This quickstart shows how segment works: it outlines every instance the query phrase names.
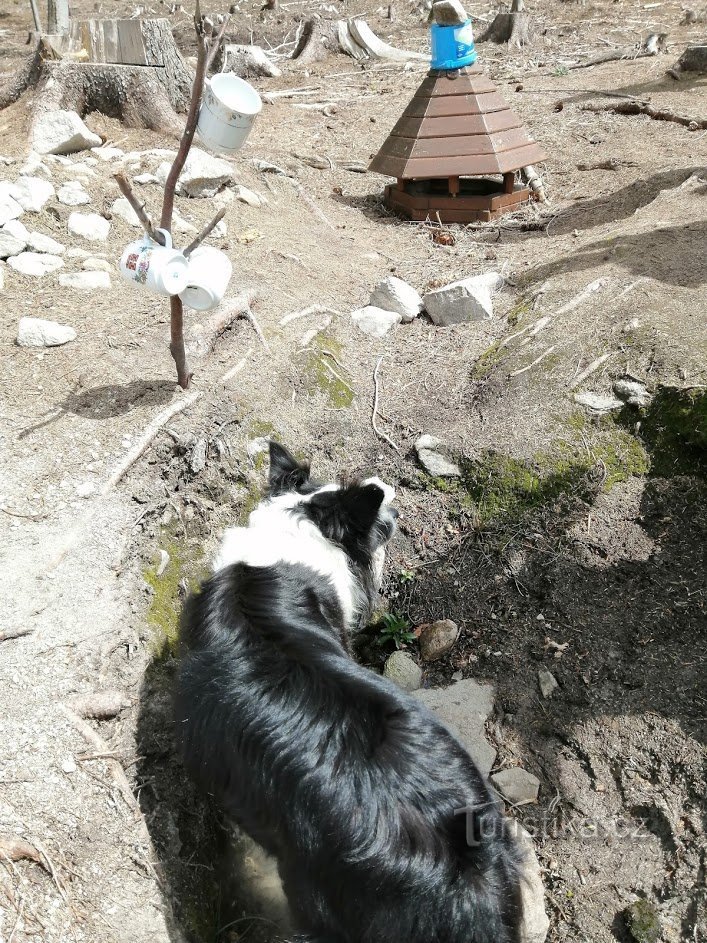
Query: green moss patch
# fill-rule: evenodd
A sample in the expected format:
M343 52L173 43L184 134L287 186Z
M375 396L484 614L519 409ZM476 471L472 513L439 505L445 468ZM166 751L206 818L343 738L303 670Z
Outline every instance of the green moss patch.
M640 899L625 909L624 916L631 935L636 943L657 943L661 935L661 925L657 909L652 903L644 899Z
M152 566L145 569L142 575L145 581L152 589L152 595L147 614L147 621L154 633L154 650L156 656L163 657L176 654L182 599L181 583L185 580L187 588L190 592L195 591L206 574L206 570L200 550L194 551L184 539L178 539L174 536L167 536L161 541L161 546L169 555L169 562L161 575L157 575L158 566Z
M663 476L681 474L693 474L704 476L707 469L707 389L684 389L665 386L658 389L648 407L639 411L638 435L650 453L652 473ZM636 409L623 410L620 419L624 424L636 426Z
M311 343L311 349L307 350L304 370L307 381L307 386L310 393L320 391L327 397L332 407L341 409L350 407L354 397L354 391L350 385L351 379L347 371L341 365L342 346L328 331L318 333Z

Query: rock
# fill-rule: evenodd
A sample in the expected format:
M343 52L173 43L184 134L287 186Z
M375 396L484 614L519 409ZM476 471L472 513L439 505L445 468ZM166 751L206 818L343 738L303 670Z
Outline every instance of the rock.
M573 398L576 403L587 408L596 413L603 414L622 407L624 402L611 395L605 395L592 392L581 392L583 393L574 394Z
M622 333L629 333L637 329L641 326L641 321L637 318L633 318L627 322L622 328Z
M54 164L58 164L62 166L73 166L73 161L68 157L60 155L47 155L45 158L46 163Z
M485 737L485 724L493 709L494 689L492 685L476 683L472 678L457 682L447 688L427 689L419 691L416 695L464 746L469 753L484 777L488 777L496 757L496 751L490 746Z
M0 230L0 259L7 259L8 257L17 255L25 249L27 242L23 239L17 238L4 230Z
M290 177L294 179L294 175L283 168L266 160L258 159L250 159L250 162L262 173L271 173L280 176Z
M538 679L539 685L543 698L547 699L551 697L555 691L559 688L559 684L553 674L547 669L543 668L538 671Z
M432 7L433 16L436 23L443 26L459 26L464 24L468 19L467 14L459 0L437 0Z
M205 468L207 461L207 456L208 444L206 438L199 438L194 445L188 460L189 467L194 474L198 474Z
M111 264L106 260L94 257L89 257L84 260L82 264L82 268L87 271L111 272L113 270Z
M504 282L500 273L491 272L485 274L463 279L427 293L423 298L423 303L433 323L439 326L447 326L464 322L490 319L493 315L492 292Z
M150 173L142 173L138 175L133 177L133 182L141 185L154 184L159 184L160 182L159 178L155 175Z
M384 310L374 306L369 305L352 312L351 319L361 331L370 336L381 338L402 320L399 313Z
M540 785L540 781L534 775L519 767L515 767L503 770L491 776L491 781L508 801L515 805L523 805L537 801Z
M101 138L89 130L76 112L70 111L53 110L45 113L36 119L32 131L32 148L40 154L69 154L102 144Z
M91 481L81 483L76 486L76 492L77 496L86 499L92 496L96 491L96 482Z
M268 202L266 197L259 193L241 185L236 185L233 191L236 199L246 204L257 208L264 205ZM225 195L230 191L226 191Z
M186 220L175 210L173 211L172 226L172 231L184 234L189 234L198 232L197 228Z
M108 161L122 158L125 156L125 152L120 148L108 146L103 146L99 147L92 147L90 151L103 161Z
M414 446L419 461L427 473L433 477L461 477L461 470L458 464L452 461L442 453L446 451L446 447L438 438L428 435L423 435L417 439Z
M213 197L220 189L231 181L233 177L233 168L231 164L222 159L213 157L198 148L192 147L178 182L176 190L177 194L198 198L206 198ZM171 161L160 164L155 173L163 186L171 168Z
M649 405L652 399L652 395L648 391L645 385L637 381L634 381L627 378L622 378L614 382L613 389L616 395L622 400L631 405L642 407Z
M646 899L640 898L626 908L623 912L624 917L630 933L635 943L657 943L661 936L662 930L659 914L655 905Z
M155 572L156 577L160 578L163 575L169 564L171 559L169 553L161 547L158 551L159 559Z
M75 761L72 757L68 757L62 761L61 766L62 771L66 774L71 774L77 771L77 766Z
M452 620L440 620L435 622L421 626L419 636L420 652L422 660L427 662L436 660L451 650L459 636L459 628Z
M110 230L110 222L98 214L92 213L88 213L72 212L68 221L68 228L71 233L82 237L91 241L106 241Z
M254 464L259 456L268 452L270 440L268 437L256 437L248 442L246 447L247 455Z
M60 203L64 205L73 206L85 205L91 202L91 197L85 190L81 181L68 181L60 187L57 193L57 198Z
M135 211L129 202L125 197L120 197L114 201L111 207L111 213L115 216L117 216L125 221L130 225L136 228L141 228L141 224Z
M262 47L255 45L225 43L219 55L221 65L216 65L219 72L231 72L242 78L263 76L270 77L278 77L282 74L280 69L270 60Z
M59 284L63 287L73 289L94 291L104 289L109 289L111 286L110 276L107 272L98 270L90 270L81 272L64 274L59 276Z
M387 276L379 284L370 296L369 305L388 311L400 313L403 323L412 322L423 309L422 299L418 292L405 281L394 276Z
M52 184L38 177L26 176L19 178L13 187L12 196L26 212L39 213L49 199L55 195L55 190Z
M55 271L63 266L63 260L57 256L26 251L12 257L8 260L8 264L14 269L22 274L37 277L41 277Z
M22 317L19 322L17 340L18 345L25 347L35 347L58 346L72 341L77 337L74 328L51 321L32 317Z
M23 210L19 203L12 197L8 194L0 193L0 227L5 225L9 221L19 218L23 214Z
M403 690L409 692L417 691L421 687L422 677L422 670L410 655L402 651L396 651L389 656L385 663L383 675Z
M31 150L26 160L19 170L19 175L28 175L33 176L38 174L42 174L48 177L52 177L52 172L43 162L39 155Z
M679 73L683 71L707 74L707 43L703 44L687 46L673 70Z
M33 251L40 253L47 253L55 255L63 255L67 248L51 237L35 231L29 233L28 243L28 248Z
M130 701L124 693L118 690L108 689L76 698L72 701L71 706L80 717L106 720L116 716L124 709L130 706Z
M517 820L513 820L516 845L521 855L520 867L521 901L522 914L520 932L520 943L544 943L548 933L550 923L545 910L544 901L544 887L539 864L531 836Z

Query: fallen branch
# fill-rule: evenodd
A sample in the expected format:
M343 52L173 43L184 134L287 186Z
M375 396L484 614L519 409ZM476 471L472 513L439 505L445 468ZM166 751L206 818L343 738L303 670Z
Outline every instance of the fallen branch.
M224 374L221 378L221 383L226 383L236 375L242 371L246 365L249 358L252 355L253 349L249 348L246 352L245 356Z
M279 326L284 326L291 322L300 318L317 314L328 314L339 315L340 312L326 306L318 304L314 304L302 310L289 313L282 317L279 322Z
M552 345L545 350L538 358L528 365L509 374L509 379L518 376L527 372L537 365L555 350L556 345Z
M145 232L152 241L164 246L164 239L162 235L156 232L149 215L146 210L145 203L141 202L134 192L127 178L121 173L116 173L114 178L119 188L135 212Z
M542 203L548 203L542 180L535 169L531 164L521 168L521 175L535 195L537 200Z
M102 720L106 720L116 716L125 708L129 706L130 702L122 692L115 690L107 690L97 692L74 699L71 705L74 711L82 718L92 718Z
M569 384L568 389L573 390L580 385L606 362L612 355L611 352L600 356L590 363L588 367L583 371Z
M371 422L373 430L377 436L388 443L396 452L400 452L400 449L390 437L379 429L376 422L379 402L379 390L378 375L383 359L382 355L378 360L373 374L374 390L374 398Z
M223 303L205 323L192 325L189 340L189 355L199 358L208 355L213 349L219 337L240 317L245 317L252 321L253 316L250 307L256 296L255 291L247 289L229 301ZM267 350L268 346L259 328L255 329Z
M611 112L623 115L646 115L652 119L676 123L692 130L700 130L707 129L707 119L693 118L679 115L667 109L659 109L646 102L632 101L622 101L612 104L600 105L596 103L592 103L582 106L582 110L596 113L601 112Z
M649 35L640 46L625 47L600 53L580 63L571 64L568 68L572 70L590 67L607 62L625 60L631 60L654 56L666 50L667 40L667 34L653 34Z
M226 214L226 208L224 207L215 216L183 251L183 256L188 257L210 234Z
M48 873L50 873L49 867L39 850L32 844L23 839L12 837L0 837L0 857L12 862L16 862L22 860L29 860L38 864Z

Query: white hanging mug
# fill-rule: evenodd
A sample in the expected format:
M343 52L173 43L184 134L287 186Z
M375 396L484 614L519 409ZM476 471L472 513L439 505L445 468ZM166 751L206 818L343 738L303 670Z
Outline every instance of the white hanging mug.
M202 142L211 150L230 155L238 151L244 144L256 117L262 109L262 101L257 91L247 82L231 73L220 73L206 81L198 120L197 131Z
M216 307L221 301L227 289L232 273L232 266L227 254L213 247L203 245L196 248L188 257L188 278L186 287L180 294L181 301L188 307L198 311L207 311Z
M165 239L165 245L161 246L145 235L142 239L129 244L125 249L120 260L120 269L124 278L157 294L170 296L177 295L184 290L188 283L188 261L180 250L174 249L170 233L165 230L158 229Z

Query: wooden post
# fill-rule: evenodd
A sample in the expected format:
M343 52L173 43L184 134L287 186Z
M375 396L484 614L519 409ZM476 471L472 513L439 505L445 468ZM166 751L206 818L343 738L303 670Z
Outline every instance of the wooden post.
M504 174L503 179L503 192L507 194L512 194L514 191L515 179L515 175L514 171L509 173Z
M459 176L452 176L448 178L448 186L449 192L452 197L456 197L460 191L460 185Z
M403 179L399 178L397 180L397 189L401 192L405 192L405 182Z
M68 0L48 0L48 15L47 30L48 34L63 35L69 33L69 5Z

